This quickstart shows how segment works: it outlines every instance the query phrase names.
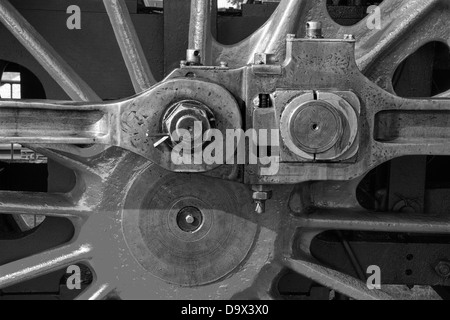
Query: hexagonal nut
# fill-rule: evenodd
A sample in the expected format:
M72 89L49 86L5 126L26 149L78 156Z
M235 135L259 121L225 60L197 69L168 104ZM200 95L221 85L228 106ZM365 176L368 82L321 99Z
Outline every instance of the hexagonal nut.
M450 262L442 261L441 261L436 265L435 269L438 275L445 278L449 278L450 276Z
M187 101L181 101L169 109L169 114L165 116L163 120L164 122L164 128L166 132L170 134L174 131L176 124L180 117L186 114L190 114L198 118L198 119L202 119L209 120L207 112L201 108L200 104L197 104L193 102Z
M253 195L253 200L257 200L262 201L269 200L271 197L271 193L269 192L265 192L261 191L263 192L254 192Z

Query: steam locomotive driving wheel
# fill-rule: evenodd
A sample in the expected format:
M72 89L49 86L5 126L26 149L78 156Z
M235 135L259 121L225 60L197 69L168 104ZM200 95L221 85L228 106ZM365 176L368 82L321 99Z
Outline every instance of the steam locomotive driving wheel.
M34 270L26 272L35 276L65 265L84 262L93 270L93 282L78 299L107 298L138 299L228 299L255 285L254 280L265 262L270 263L275 239L276 216L259 220L254 217L250 191L242 185L201 176L172 174L145 160L128 152L119 152L115 150L109 159L102 156L99 163L113 160L117 165L108 175L108 183L98 177L91 195L102 196L91 212L67 212L74 223L81 227L76 241L68 245L47 251L44 256L47 263L39 263ZM270 292L271 287L266 287L267 292L249 289L249 295L255 298ZM41 254L21 261L21 265L40 258ZM1 269L20 268L16 261ZM18 279L2 277L3 283L11 283ZM90 190L82 197L89 197ZM127 172L127 178L122 177Z
M0 101L0 142L24 144L75 172L76 184L72 191L62 194L0 191L0 212L4 215L42 215L47 217L39 227L16 238L0 240L0 291L11 292L15 286L54 274L64 275L68 267L82 264L91 276L77 295L78 299L282 299L277 283L283 275L292 271L320 285L353 299L393 299L389 293L367 287L363 276L357 279L343 271L321 262L312 252L312 241L326 231L347 231L449 235L450 218L446 215L428 216L418 213L371 213L359 204L356 193L357 187L366 174L383 163L404 155L450 155L450 129L441 123L450 123L450 100L444 99L405 99L395 95L391 80L396 67L408 56L429 40L429 32L407 32L413 24L426 23L422 15L429 14L443 23L433 35L441 41L448 41L448 4L443 1L385 0L380 7L381 14L392 23L384 23L381 30L364 28L369 18L352 27L338 26L328 15L325 1L283 0L271 18L249 38L234 46L223 46L210 37L209 1L193 0L190 47L186 60L160 83L154 81L123 0L104 0L105 5L136 91L136 96L118 101L103 102L7 0L0 3L0 20L32 54L75 102L43 101ZM243 148L248 161L239 164L239 145L220 153L214 146L229 147L227 130L270 130L282 133L268 143L271 153L266 158L257 150L256 159L276 159L276 171L261 162L250 163L252 148ZM425 129L412 131L413 123L422 123ZM349 251L350 259L356 270L359 264ZM204 130L196 131L195 123L201 123ZM214 139L206 134L216 129ZM445 278L438 285L448 285Z

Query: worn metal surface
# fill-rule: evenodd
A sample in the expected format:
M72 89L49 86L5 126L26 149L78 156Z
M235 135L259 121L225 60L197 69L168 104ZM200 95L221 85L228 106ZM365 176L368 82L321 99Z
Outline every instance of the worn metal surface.
M285 46L284 42L287 34L295 34L305 5L303 0L282 1L273 15L260 29L245 40L233 46L223 46L212 38L212 61L216 66L221 61L227 61L231 67L238 67L246 65L253 62L253 58L256 53L270 53L275 55L276 59L283 61L285 54Z
M1 266L0 285L0 289L14 284L18 282L27 280L58 269L64 266L68 266L82 260L88 260L90 256L92 248L89 244L83 245L72 244L59 248L50 250L37 256L27 258L12 262Z
M356 55L357 65L363 73L380 86L392 92L392 77L397 67L409 56L428 42L433 41L449 42L448 34L450 9L447 0L385 0L380 5L381 29L367 27L368 20L374 17L367 17L353 26L340 26L330 16L327 9L326 1L294 0L282 0L274 14L270 18L259 30L243 41L235 45L227 46L221 45L212 38L213 48L212 62L217 65L221 61L227 61L231 67L239 67L250 63L255 52L274 53L280 61L284 59L285 49L283 42L285 35L291 33L303 38L306 33L306 21L314 20L322 22L323 34L325 38L342 38L347 34L353 34L357 40ZM448 96L447 92L440 96Z
M277 95L280 89L295 87L293 95L315 88L331 92L352 90L359 98L361 105L361 113L357 124L354 120L349 126L351 130L358 128L359 142L358 156L343 163L309 163L299 166L294 163L282 162L278 173L271 176L260 175L261 166L248 165L247 181L251 183L297 183L310 180L349 180L363 175L376 166L391 159L407 155L449 154L450 150L446 137L450 135L447 124L450 120L450 101L441 99L428 100L424 99L411 100L393 96L376 86L359 72L353 56L354 40L307 40L287 39L288 55L283 65L258 65L232 70L227 68L187 67L174 71L169 78L151 90L127 100L101 105L62 105L19 102L1 102L2 109L8 116L3 119L3 126L7 131L9 122L14 129L12 136L4 138L4 142L17 143L41 142L50 143L102 143L120 146L144 156L171 171L204 172L218 166L202 164L178 166L171 161L167 144L155 149L152 138L161 134L161 116L173 102L189 99L197 100L212 109L215 114L217 128L221 130L240 128L242 122L238 104L230 92L247 103L247 123L252 123L252 106L254 99L262 92ZM33 117L33 123L45 123L47 117L42 118L42 110L55 109L57 113L74 110L87 120L75 122L79 128L67 126L51 131L30 127L28 117ZM18 113L8 113L11 107L28 110L33 116L22 116ZM275 119L280 118L283 105L277 105L272 109ZM190 74L209 80L210 82L189 78L175 79ZM212 82L231 84L226 89ZM275 120L275 128L264 129L277 129L279 125ZM70 138L65 133L65 129L70 131Z
M311 91L299 96L297 91L291 90L277 90L274 97L277 113L281 114L280 129L284 144L289 148L290 152L282 148L281 155L281 162L287 162L304 161L305 158L310 161L333 160L346 160L352 158L356 153L359 147L358 119L360 111L359 99L353 92L337 92L333 93L318 91ZM253 119L254 122L259 122L259 119Z
M0 193L0 211L4 214L43 214L70 219L75 229L72 240L64 246L48 249L36 256L21 257L0 266L0 289L59 269L77 262L87 263L95 272L95 282L78 298L83 299L101 299L109 296L140 299L170 299L277 298L276 282L285 267L354 299L391 299L385 292L368 290L362 282L319 264L311 258L310 243L315 236L327 230L347 230L449 234L449 216L371 213L361 207L356 198L356 186L369 170L388 160L405 155L450 154L449 135L450 101L445 99L403 99L381 89L390 87L383 79L391 70L377 70L376 62L408 28L438 5L446 15L447 6L441 1L397 1L389 6L383 4L383 12L396 18L382 31L351 32L357 27L337 27L326 14L324 2L283 0L273 17L254 35L236 46L223 47L209 37L208 1L193 1L192 45L206 53L211 48L211 62L224 61L239 69L229 69L225 63L218 67L191 66L175 70L165 81L132 98L108 103L92 103L5 101L0 103L1 141L12 143L48 144L35 147L54 160L73 169L77 177L76 187L66 195L46 194ZM161 137L165 111L173 105L185 100L196 101L212 110L219 130L249 128L256 123L268 125L263 129L280 129L279 121L288 102L274 99L282 91L289 91L292 98L311 91L318 96L349 92L357 98L339 95L354 108L356 119L340 122L348 127L348 150L354 151L340 162L290 160L280 164L280 171L271 176L260 175L260 166L245 166L244 185L239 174L228 174L229 181L187 173L182 174L169 172L204 172L217 169L217 165L198 164L177 166L170 159L170 146L166 143L156 143ZM355 41L348 35L345 40L327 39L297 39L288 33L303 35L305 26L299 22L311 16L322 21L324 37L343 38L342 32L355 34L357 39L355 60ZM251 190L245 184L273 184L272 199L265 201L265 214L254 215ZM82 156L73 145L93 143L116 146L97 153ZM264 64L243 66L253 62L256 52L274 58ZM123 50L139 51L136 44L124 43ZM422 34L405 51L412 50L423 41ZM319 149L314 142L305 141L312 144L313 153ZM190 227L200 216L203 222ZM262 116L265 121L255 121L254 116ZM124 10L114 12L123 19ZM397 54L390 67L400 61ZM255 200L267 199L254 194ZM208 54L203 57L206 64L210 58ZM343 135L344 130L334 129L338 134ZM209 175L221 176L213 171Z
M206 172L227 162L228 155L224 153L222 162L208 164L202 161L198 164L176 163L172 161L170 146L166 143L155 147L154 143L158 141L164 133L162 129L162 119L168 108L175 103L188 99L193 100L210 107L214 113L216 128L223 132L227 129L236 129L242 127L242 120L236 100L229 92L219 85L199 80L186 78L166 81L141 94L126 100L101 104L77 104L54 102L0 101L2 132L1 142L13 140L17 143L76 144L99 144L119 146L137 153L172 171L185 172ZM182 159L182 154L176 156ZM192 153L193 160L196 153Z
M296 257L296 259L287 259L286 262L287 266L293 270L318 283L328 287L348 296L348 297L360 300L392 300L393 298L388 294L380 290L370 290L365 283L347 275L323 266L307 258L303 258Z
M253 123L253 108L255 97L262 93L268 93L275 97L281 89L291 90L292 96L301 95L305 90L318 89L331 92L352 90L358 97L361 104L361 114L357 125L359 134L359 149L357 157L343 163L332 164L328 163L295 164L291 163L281 163L279 172L272 176L260 176L258 166L247 166L247 178L249 183L297 183L310 180L347 180L360 177L376 166L391 159L407 155L448 154L449 149L445 138L448 134L447 122L450 108L450 101L440 99L405 99L392 95L381 89L360 73L354 58L354 40L300 40L287 38L288 54L284 63L277 65L256 65L233 70L217 70L212 74L209 68L192 68L197 76L208 78L219 83L227 83L227 89L235 95L242 97L247 106L246 123ZM283 110L284 103L272 109L272 119L279 119ZM234 80L246 74L246 83L242 84ZM280 124L276 121L266 121L275 127L266 129L278 129ZM173 76L177 76L188 69L174 71ZM438 112L440 117L433 117Z
M96 276L94 282L79 298L84 299L102 299L112 293L126 299L221 299L230 298L246 290L247 297L270 296L268 290L282 268L275 263L282 246L277 244L283 237L281 226L281 200L269 205L273 214L257 217L252 212L251 191L241 184L193 175L185 175L182 179L201 182L200 189L193 190L182 185L176 186L177 176L166 171L142 158L129 152L108 150L102 156L89 160L89 168L84 167L78 160L70 160L78 169L79 180L90 185L73 202L83 203L89 199L94 205L89 207L90 214L71 219L76 229L71 245L48 250L38 256L18 260L0 267L0 288L7 286L79 261L87 263L94 271ZM135 251L128 248L139 244L134 240L173 237L165 228L157 228L156 233L145 233L146 228L155 223L159 225L155 213L160 212L160 218L166 216L167 207L180 202L179 195L186 201L205 202L204 206L213 205L206 213L214 222L209 231L207 222L197 233L183 233L179 230L171 241L181 242L181 247L161 250L150 250L161 242L145 241L154 258L141 251L139 257ZM209 235L203 242L190 242L178 236L195 237L205 232ZM68 161L62 153L48 151L47 155L58 161ZM166 265L161 270L146 263L155 260ZM223 190L230 196L222 198L220 194L213 194L214 187ZM171 185L175 187L173 196L168 198L164 190ZM262 269L265 280L256 282ZM0 210L4 213L10 211L2 204ZM179 286L169 283L180 281L185 285ZM221 203L210 203L212 196ZM288 193L284 191L278 195L284 198ZM191 286L202 283L202 279L207 282L202 286ZM77 247L75 243L84 243L83 247ZM204 269L202 273L195 268L199 266ZM216 278L224 278L219 281L210 282ZM256 290L264 286L264 290ZM199 277L193 277L193 272Z
M126 4L124 0L103 0L104 4L107 11L119 45L136 93L141 92L149 88L156 83L145 55L133 24Z
M157 277L168 282L185 287L210 284L226 276L242 262L250 251L257 236L258 227L253 218L249 190L244 185L212 179L207 177L171 174L160 178L161 172L153 168L140 175L128 193L123 214L124 235L134 257L145 270ZM198 226L191 231L182 220L185 209L198 210ZM147 190L147 194L142 198L142 190ZM166 193L170 189L170 196Z
M97 101L101 100L95 92L90 88L88 84L81 79L72 68L47 42L20 14L7 0L0 2L0 20L11 32L26 48L36 59L52 77L64 90L68 94L70 98L76 101Z
M191 0L191 18L189 28L189 49L198 50L200 51L201 63L205 65L211 65L212 61L211 56L211 42L212 36L211 27L212 17L211 12L212 0Z

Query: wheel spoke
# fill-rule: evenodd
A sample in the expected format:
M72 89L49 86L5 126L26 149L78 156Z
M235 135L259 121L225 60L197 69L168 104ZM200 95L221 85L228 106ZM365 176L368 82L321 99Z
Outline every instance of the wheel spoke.
M153 76L148 62L145 57L144 52L135 29L129 12L126 4L124 0L103 0L104 3L118 42L122 55L127 67L136 93L138 93L150 88L156 81Z
M79 101L102 101L99 97L76 73L52 47L10 3L8 0L0 1L0 20L13 35L17 38L42 66L63 89L72 100Z
M23 145L26 147L53 160L69 169L76 171L79 177L82 174L85 179L89 179L89 183L96 184L100 189L103 181L97 181L96 177L103 179L107 178L120 163L122 159L127 157L129 152L119 148L111 147L104 145L94 145L84 148L73 145L50 144L46 145L36 144L31 145ZM98 194L99 189L95 190Z
M439 216L412 214L406 214L396 213L394 214L363 211L354 211L347 209L321 209L307 217L297 217L292 220L292 224L302 228L327 231L328 230L342 230L365 231L410 233L427 234L450 234L450 218L445 216Z
M100 145L95 145L88 148L83 148L73 145L63 145L53 144L45 145L22 145L48 158L53 160L67 168L82 173L89 173L97 176L101 176L110 172L110 167L106 165L106 159L102 158L98 158L94 160L89 158L96 156L105 151L106 146Z
M191 49L200 50L201 56L201 60L202 64L207 65L212 65L211 52L212 39L211 26L211 0L191 0L191 14L189 34L189 48Z
M326 38L337 39L342 39L345 34L351 34L355 36L356 42L355 56L360 70L373 81L385 89L393 92L391 80L397 67L407 58L428 42L433 41L449 42L448 31L450 27L450 10L445 6L447 2L440 0L386 0L380 5L381 29L369 28L368 23L373 17L369 16L353 26L341 26L331 19L326 9L326 2L310 0L302 10L308 13L301 15L302 19L320 20L323 25L323 33ZM297 36L301 37L305 32L305 24L300 24Z
M240 67L253 62L255 53L271 53L275 55L275 59L281 61L285 59L285 42L287 34L291 34L296 32L300 18L305 12L305 6L308 5L307 0L282 0L271 18L257 31L245 40L234 46L224 46L212 39L213 54L213 62L217 64L221 61L227 61L230 67ZM204 21L208 21L206 18Z
M384 292L379 290L370 290L365 283L342 273L323 266L309 258L305 256L297 259L286 258L285 261L286 266L299 274L320 284L329 288L337 291L351 298L359 300L392 300L393 298Z
M87 301L87 300L91 301L96 300L105 300L109 294L115 290L115 289L110 283L99 281L98 279L93 283L83 292L76 298L76 300Z
M424 30L424 33L418 32L410 32L412 28L420 28L416 25L422 22L426 16L431 13L442 0L405 0L395 1L389 0L384 2L380 5L382 28L381 30L357 27L352 27L356 30L361 30L355 34L358 40L356 54L359 67L364 72L378 62L377 59L381 57L385 57L387 52L405 41L411 44L415 41L416 47L406 46L399 46L399 52L404 52L403 57L411 54L426 41L431 37L424 37L429 34L430 30ZM368 17L360 23L366 25ZM418 44L417 37L424 38Z
M446 91L440 94L435 96L435 97L440 98L450 98L450 90Z
M60 217L86 217L90 215L93 209L80 205L74 204L67 195L59 194L55 194L31 192L0 191L0 214L8 214L19 215L23 214L30 215L36 215Z
M381 29L369 29L366 25L370 16L353 27L341 27L338 32L331 36L341 37L345 34L354 34L357 40L356 47L356 55L357 63L361 71L373 81L385 89L393 92L392 79L398 66L407 58L428 42L433 41L441 41L445 43L449 41L448 31L450 27L450 10L441 7L442 0L386 0L380 5Z
M240 300L248 299L269 300L273 300L277 298L277 294L276 289L274 286L282 271L284 267L281 262L272 262L267 264L262 268L257 277L254 281L253 285L249 288L238 294L233 297L233 299Z
M7 264L0 267L0 289L46 274L59 269L65 266L79 262L83 260L87 260L91 258L92 247L87 244L79 245L78 243L69 245L47 251L34 256L18 260Z

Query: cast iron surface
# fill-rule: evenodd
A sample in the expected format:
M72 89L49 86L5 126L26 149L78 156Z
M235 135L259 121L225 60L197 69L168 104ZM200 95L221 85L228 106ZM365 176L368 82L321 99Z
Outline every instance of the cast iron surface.
M68 194L0 192L0 211L4 214L36 214L69 219L75 228L70 240L3 263L0 268L0 289L82 262L93 270L93 282L78 299L100 299L109 297L167 299L280 298L274 286L281 273L287 268L354 299L391 299L384 291L370 291L363 282L322 265L311 256L310 245L314 237L327 230L339 230L449 234L449 217L440 215L371 213L361 207L356 198L356 187L368 170L388 160L405 155L449 154L450 101L443 99L406 99L395 96L388 80L400 62L423 44L431 40L448 40L448 2L438 0L392 0L382 2L382 15L389 18L381 30L367 30L364 21L353 27L340 27L329 18L324 1L284 0L270 20L250 38L235 46L222 46L209 36L208 1L193 1L192 44L200 48L204 65L219 65L218 61L227 61L230 67L183 67L172 72L163 82L156 85L142 57L142 52L122 0L111 2L108 12L130 73L137 95L123 101L100 103L96 95L17 11L6 0L2 2L0 19L61 85L71 98L85 103L41 101L0 101L0 142L31 144L37 151L73 170L78 178L75 188ZM216 166L197 165L182 167L173 166L165 145L160 149L153 147L152 135L159 134L162 115L171 104L188 99L196 99L214 110L219 129L251 127L254 122L255 97L262 93L275 97L280 89L301 93L307 91L352 92L359 98L358 153L341 163L317 163L311 162L281 163L279 172L272 176L261 176L259 166L246 166L242 181L238 175L229 175L229 181L198 175L202 172L218 177ZM249 184L273 184L273 197L266 205L266 215L254 215ZM202 213L202 224L193 232L179 225L178 214L194 206ZM304 40L286 35L297 33L298 38L303 37L306 20L321 20L326 39ZM273 52L279 62L273 65L251 65L255 53ZM283 105L275 105L266 115L269 125L278 130ZM190 245L188 240L203 233L208 234L198 244ZM211 220L225 227L210 234L205 231L216 229ZM358 40L338 40L351 32ZM175 182L191 181L189 188ZM194 266L201 266L204 272L199 272ZM181 270L180 266L186 263L190 266Z

